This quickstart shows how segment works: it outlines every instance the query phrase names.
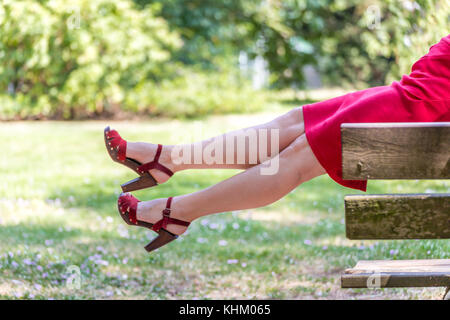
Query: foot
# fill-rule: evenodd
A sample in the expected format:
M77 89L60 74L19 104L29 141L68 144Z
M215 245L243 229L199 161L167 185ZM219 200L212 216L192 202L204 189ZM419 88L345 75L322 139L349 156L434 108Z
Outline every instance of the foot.
M138 220L154 224L162 218L162 212L166 206L167 198L162 198L149 201L142 201L137 204L136 216ZM189 222L193 221L184 215L180 207L177 204L177 200L175 197L172 203L170 217L173 218ZM166 228L169 231L174 234L179 235L183 233L187 230L187 227L175 224L168 224Z
M143 164L154 160L157 150L158 145L149 143L139 142L127 142L126 157L133 159ZM159 163L166 167L175 173L176 171L176 166L172 163L171 158L171 153L172 147L164 145L162 149L160 158L159 159ZM156 180L159 184L167 181L171 177L163 172L157 169L150 169L150 173Z

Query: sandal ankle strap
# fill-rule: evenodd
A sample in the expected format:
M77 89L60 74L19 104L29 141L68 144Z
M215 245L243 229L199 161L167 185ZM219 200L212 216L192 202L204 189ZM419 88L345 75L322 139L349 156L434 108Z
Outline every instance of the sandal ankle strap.
M159 163L159 159L162 151L162 147L164 147L160 144L158 144L158 146L156 154L153 161L140 165L137 169L140 174L143 174L151 169L156 169L161 171L165 173L170 177L174 174L170 169Z
M161 219L153 225L152 230L157 231L159 231L161 228L166 229L167 225L170 224L174 224L183 226L187 226L186 227L190 225L190 222L185 221L170 217L171 209L171 205L173 197L169 197L167 200L166 207L162 212L163 216L163 218Z

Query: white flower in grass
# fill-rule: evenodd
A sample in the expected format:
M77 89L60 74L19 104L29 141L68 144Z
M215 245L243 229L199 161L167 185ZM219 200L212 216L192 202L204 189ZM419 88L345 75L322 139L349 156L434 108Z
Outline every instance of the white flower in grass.
M102 259L99 259L94 261L96 263L94 264L100 265L107 266L109 265L108 261Z
M98 246L97 245L96 250L104 254L108 253L107 252L102 246Z
M229 243L225 240L220 240L218 244L221 246L225 246Z
M239 230L239 224L237 223L233 223L232 225L233 229L237 230L238 228Z
M322 250L327 250L328 248L328 246L324 245L322 248Z
M210 229L214 229L213 230L218 228L220 226L216 223L210 223L209 226Z
M19 266L18 263L17 263L14 261L12 261L11 265L13 268L17 268Z
M113 222L113 218L111 216L107 216L106 218L106 222L108 223L112 223Z
M312 241L308 239L306 239L305 241L304 239L304 244L307 245L311 245L312 243Z
M227 264L237 264L238 262L238 260L236 259L228 259L227 262Z
M208 219L204 219L201 221L201 225L203 226L208 225L209 221Z
M123 238L127 238L128 240L129 236L129 233L127 228L123 225L119 225L117 229L118 234Z
M46 239L48 240L44 240L46 241L44 242L46 246L51 246L53 244L53 240L49 239Z
M245 262L242 262L241 265L244 269L247 265Z
M39 284L34 284L34 288L38 291L40 291L42 288L43 287Z
M34 262L27 258L26 257L23 261L23 262L25 265L29 265L36 264Z
M400 250L396 250L392 249L390 251L390 255L393 255L391 256L396 255L397 255L399 251Z
M202 243L206 243L207 241L207 239L205 238L199 237L198 239L197 237L197 242Z

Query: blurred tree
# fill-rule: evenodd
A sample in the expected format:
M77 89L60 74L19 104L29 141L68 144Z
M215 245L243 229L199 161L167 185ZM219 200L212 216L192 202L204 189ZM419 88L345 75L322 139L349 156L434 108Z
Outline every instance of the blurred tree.
M394 80L399 80L402 75L410 72L412 64L419 58L428 52L428 48L450 32L450 0L418 0L414 1L382 0L365 0L363 1L334 1L330 8L334 17L326 24L334 27L321 38L317 47L321 57L319 67L328 83L348 83L354 86L365 87L369 85L380 85L387 84ZM335 19L340 16L344 18Z
M121 108L144 112L150 110L153 114L190 115L244 110L239 100L253 94L236 70L239 53L245 50L251 57L262 56L269 66L271 87L300 87L304 85L304 65L313 65L319 70L326 84L364 87L385 84L408 72L413 62L427 51L429 47L450 31L450 0L171 0L76 0L72 1L56 0L2 0L0 8L0 116L61 115L65 118L72 118L79 114L98 114ZM203 86L222 93L205 92ZM179 100L186 96L178 109L175 97ZM199 80L190 82L189 77ZM193 93L203 96L196 98Z
M124 100L130 89L150 79L165 77L164 63L170 60L173 49L181 44L177 35L169 30L163 18L155 17L151 7L137 11L132 2L124 0L110 0L38 1L28 0L16 1L4 0L0 8L0 68L1 114L13 113L23 116L38 114L47 115L61 113L64 118L75 118L75 112L100 113L119 104Z
M175 55L175 59L189 65L194 64L201 64L204 69L213 69L224 60L234 60L241 49L250 47L253 42L254 12L250 9L260 4L259 0L225 0L133 0L144 9L148 5L159 8L159 15L167 21L173 30L177 31L182 38L184 44Z
M302 86L304 82L303 67L308 64L317 65L326 82L340 85L344 83L363 86L384 84L392 79L397 79L404 73L408 72L412 62L426 52L428 47L447 34L449 30L450 0L267 0L263 1L241 0L134 0L141 5L158 3L161 7L160 14L183 36L184 44L178 55L179 60L189 64L201 62L205 66L210 67L217 61L226 57L236 57L240 50L245 50L253 56L260 55L266 59L271 73L271 84L278 87Z

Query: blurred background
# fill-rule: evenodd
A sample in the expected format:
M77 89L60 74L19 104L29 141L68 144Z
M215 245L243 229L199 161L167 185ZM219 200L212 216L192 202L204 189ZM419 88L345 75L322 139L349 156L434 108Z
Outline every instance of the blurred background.
M427 52L428 48L449 32L449 0L423 0L411 1L389 0L190 0L105 0L83 1L31 0L17 1L3 0L0 9L0 119L80 119L124 116L121 112L154 116L191 117L213 114L262 110L267 104L267 91L287 89L294 91L302 89L334 86L356 88L388 84L409 72L412 63Z
M104 148L103 128L109 124L128 140L167 144L186 143L267 121L297 106L334 97L353 90L391 83L410 71L413 62L428 52L430 46L450 32L450 0L191 0L1 0L0 5L0 208L0 299L387 299L441 298L441 288L377 289L340 289L340 273L360 260L450 258L449 240L393 241L351 241L345 238L343 196L359 192L342 187L324 175L302 185L281 200L267 207L219 214L199 219L176 241L148 255L142 247L155 236L153 232L125 225L117 212L116 203L120 184L136 177L133 172L111 161ZM236 170L193 170L178 173L165 184L133 193L144 200L195 192L236 174ZM445 181L391 181L369 181L368 193L450 192L450 185Z

